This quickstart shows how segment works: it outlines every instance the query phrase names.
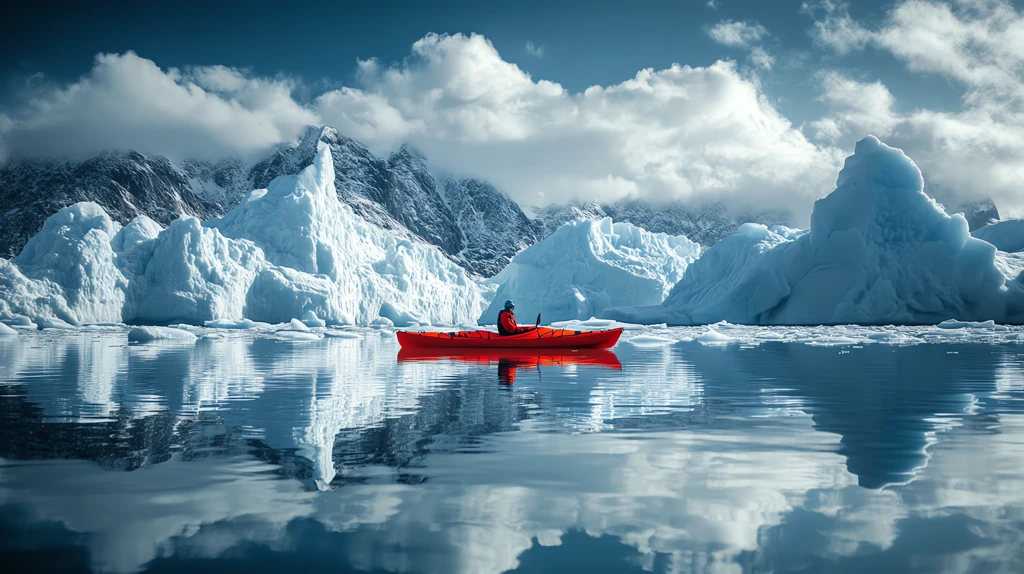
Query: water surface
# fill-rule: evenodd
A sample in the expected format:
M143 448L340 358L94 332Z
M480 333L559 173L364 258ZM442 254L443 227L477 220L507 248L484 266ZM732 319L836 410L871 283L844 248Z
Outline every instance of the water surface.
M816 346L789 341L706 346L694 341L646 348L622 342L608 354L466 356L440 359L402 356L390 334L363 330L358 338L294 343L241 332L187 344L128 345L122 330L88 332L35 332L0 340L0 560L20 571L199 572L296 570L321 567L336 572L1024 572L1024 346L1015 343L941 342L913 345Z

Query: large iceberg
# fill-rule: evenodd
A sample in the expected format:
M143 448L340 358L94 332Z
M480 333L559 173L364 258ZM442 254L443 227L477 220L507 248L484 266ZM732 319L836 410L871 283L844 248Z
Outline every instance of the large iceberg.
M976 238L983 240L995 246L998 250L1011 253L1024 252L1024 220L1018 219L1012 219L992 223L976 230L971 234Z
M839 175L835 191L815 203L809 232L747 224L710 250L694 263L660 306L609 309L604 317L641 323L702 324L723 321L746 324L900 324L937 323L950 318L1019 323L1024 317L1024 297L1016 262L997 253L994 246L969 235L967 221L959 214L950 216L924 192L921 172L908 156L870 136L860 141Z
M542 313L546 322L588 318L598 316L606 308L617 305L654 305L663 301L689 265L699 256L700 246L683 236L651 233L628 223L614 223L609 217L600 220L568 222L547 238L516 255L507 267L489 281L498 286L491 305L480 318L480 323L494 323L505 300L514 299L521 317L532 319L535 313Z
M395 323L467 324L477 319L485 302L476 283L436 248L402 238L369 224L336 198L334 169L329 148L322 143L312 165L295 175L278 177L264 190L254 191L222 219L205 222L186 217L175 221L165 230L143 215L122 228L96 203L83 202L67 207L49 218L41 231L27 243L22 253L9 261L0 258L0 318L29 317L56 317L74 324L106 322L167 323L250 319L277 323L312 315L332 324L366 324L383 315Z

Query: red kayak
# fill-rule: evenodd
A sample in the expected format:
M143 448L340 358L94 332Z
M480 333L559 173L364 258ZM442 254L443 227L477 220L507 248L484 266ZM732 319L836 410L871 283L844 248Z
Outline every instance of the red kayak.
M585 331L546 328L542 327L534 331L515 335L500 335L494 332L486 330L454 332L420 331L402 331L397 333L398 341L403 348L412 349L466 348L553 348L570 349L593 348L609 348L615 345L622 332L622 328L605 330Z

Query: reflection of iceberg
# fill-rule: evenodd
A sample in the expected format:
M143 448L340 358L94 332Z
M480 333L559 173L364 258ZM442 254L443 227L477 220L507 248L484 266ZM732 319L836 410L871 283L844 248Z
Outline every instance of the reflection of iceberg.
M972 405L974 393L993 390L994 368L1000 361L993 358L992 347L977 345L957 346L957 361L951 361L947 355L949 345L930 344L899 348L898 353L886 346L869 345L840 357L833 348L788 344L774 344L772 351L724 349L691 344L682 351L687 361L694 365L709 400L735 392L734 385L763 379L765 386L782 387L773 394L796 397L812 415L817 429L843 436L839 452L846 456L849 470L858 476L861 487L876 488L910 481L928 461L927 447L934 442L934 435L951 427Z

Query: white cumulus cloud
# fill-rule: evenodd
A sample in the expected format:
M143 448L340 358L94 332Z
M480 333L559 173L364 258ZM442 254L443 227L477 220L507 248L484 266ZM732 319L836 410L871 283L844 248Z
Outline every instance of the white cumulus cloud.
M328 124L383 154L406 142L420 149L437 169L489 180L526 205L578 199L612 200L628 195L668 200L719 201L750 207L785 207L808 211L812 200L830 191L844 154L827 142L816 145L776 110L756 79L738 71L735 63L723 61L704 67L673 65L664 69L644 69L622 83L571 93L557 83L535 78L502 57L483 35L428 35L413 44L408 58L388 66L373 59L359 61L352 85L320 94L308 103L300 103L292 94L301 86L288 79L257 77L248 71L218 65L169 70L133 53L99 55L90 73L67 85L36 88L22 108L0 111L0 152L13 156L90 155L106 149L134 149L180 159L193 157L254 156L275 143L294 138L306 124Z
M740 21L723 20L710 27L706 31L709 36L718 43L728 46L741 47L748 47L757 42L769 34L763 26L756 22L752 23Z
M842 156L837 150L812 144L774 108L755 82L739 73L732 62L719 62L707 67L673 66L662 70L646 69L621 84L593 87L574 95L555 83L533 79L514 64L504 61L492 44L480 35L429 35L413 45L411 57L385 70L375 64L362 67L358 88L328 92L315 103L323 121L364 137L372 145L385 145L399 139L413 143L444 169L489 179L525 204L572 198L611 200L626 194L668 199L719 200L810 208L810 199L830 191Z
M31 94L25 108L10 113L3 144L11 155L26 156L48 155L85 157L105 150L129 148L179 158L256 152L292 136L305 125L317 122L317 115L291 98L292 85L289 81L252 78L237 70L221 66L192 68L183 72L175 69L163 70L151 61L129 52L123 54L100 54L87 75L65 87L44 89Z
M912 72L940 75L964 90L959 111L918 109L897 113L893 96L880 82L856 82L838 74L825 74L823 84L823 100L830 104L830 114L811 125L823 139L843 145L872 129L915 159L938 194L967 200L991 196L1005 214L1024 215L1024 199L1020 193L1020 181L1024 180L1024 13L1005 0L961 1L951 3L910 0L895 6L877 27L868 27L850 18L844 6L827 2L819 6L823 14L811 32L818 40L841 53L871 45L895 55Z

